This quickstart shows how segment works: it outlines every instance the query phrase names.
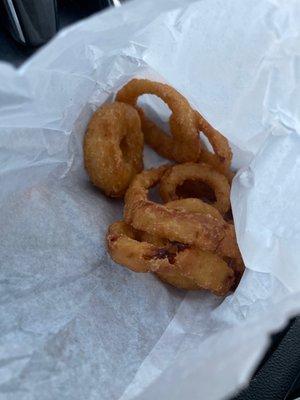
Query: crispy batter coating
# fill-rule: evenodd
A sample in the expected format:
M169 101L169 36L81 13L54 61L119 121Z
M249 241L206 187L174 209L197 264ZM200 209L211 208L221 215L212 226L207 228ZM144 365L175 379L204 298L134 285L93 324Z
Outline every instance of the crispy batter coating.
M169 284L179 289L188 290L200 290L201 288L191 279L186 277L175 271L165 272L158 271L154 273L161 281Z
M136 272L155 272L160 279L178 288L190 290L197 290L204 289L209 290L218 295L225 295L231 288L234 282L234 273L221 258L214 254L202 251L198 249L192 249L188 246L181 243L167 241L150 235L146 233L139 233L123 221L118 221L110 226L107 235L107 243L108 249L114 261ZM136 240L141 236L140 240Z
M198 118L185 97L180 94L177 90L166 84L150 81L146 79L133 79L124 86L116 95L116 100L130 104L138 108L142 123L142 129L144 133L146 143L154 149L157 153L166 158L179 162L192 161L196 161L199 157L201 149L198 134ZM153 122L147 118L141 108L137 107L137 98L144 94L152 94L158 96L168 105L172 112L169 120L171 136L168 135Z
M155 271L160 268L163 270L171 266L168 258L160 249L161 247L145 241L138 241L137 231L125 222L123 221L118 221L109 226L106 238L108 250L112 258L115 262L125 266L130 269L136 272L144 272Z
M234 174L230 169L232 153L227 139L207 122L199 112L193 109L185 97L169 85L144 79L132 79L116 94L116 102L104 105L95 112L88 126L84 140L84 164L92 182L110 197L125 197L124 221L118 221L109 226L106 238L108 251L114 261L136 272L153 272L162 281L181 289L192 290L208 290L220 296L225 295L237 285L244 271L244 264L237 243L230 205L230 185ZM144 94L151 94L159 97L171 110L169 121L171 135L167 134L145 115L144 111L137 105L138 97ZM146 141L159 155L182 164L164 166L143 171L143 156L144 136ZM160 193L165 204L156 203L148 198L149 189L160 183ZM209 151L200 134L206 137L213 151Z
M227 163L222 163L218 157L213 153L207 150L203 144L203 146L198 162L202 162L208 164L213 167L216 171L224 175L227 179L230 184L235 174L231 171L230 166L227 165Z
M209 290L218 295L224 295L228 293L234 283L234 272L221 257L213 253L202 251L196 248L193 248L188 251L180 252L176 258L176 266L180 274L186 278L188 278L195 282L200 287L198 288Z
M159 269L155 271L155 275L162 281L171 285L179 289L192 290L199 290L199 286L191 279L186 277L179 273L173 264L174 268ZM187 248L185 245L178 243L173 244L173 249L172 247L172 243L167 240L151 234L147 232L140 231L139 236L141 241L153 244L162 248L168 248L175 255L181 248L181 251Z
M179 162L197 161L201 161L211 165L216 169L227 177L230 183L234 174L230 170L230 166L232 158L232 153L228 141L221 133L211 126L207 120L197 111L192 109L186 98L169 85L144 79L132 79L116 94L116 100L130 104L134 106L138 109L142 123L142 129L144 133L146 143L150 145L156 152L165 158ZM144 94L152 94L158 96L168 105L172 112L169 122L172 137L168 136L165 132L146 116L141 108L137 106L138 97ZM215 153L212 153L206 149L204 144L199 138L199 133L203 133L207 138Z
M106 195L113 197L122 197L134 176L143 169L143 150L144 142L139 115L135 109L130 105L116 102L111 104L104 105L97 110L93 116L88 126L84 141L84 159L85 167L93 184L103 190Z
M206 251L215 251L219 244L225 236L227 225L225 221L216 218L209 214L197 214L181 210L175 210L169 209L164 205L152 202L148 198L148 193L149 189L157 184L168 167L164 166L159 168L144 171L135 177L127 191L125 198L124 218L127 223L132 225L136 229L146 231L151 234L166 238L170 240L188 244L193 244Z
M193 198L184 198L186 199L181 199L170 201L169 202L165 204L166 208L175 210L179 210L208 215L211 215L213 218L218 219L221 221L223 219L221 214L220 213L216 208L211 205L206 203L199 199Z
M237 260L234 262L230 262L233 268L239 271L243 271L244 266L238 246L234 227L233 223L226 223L226 232L224 238L220 242L216 249L216 254L223 258L227 260ZM186 199L176 200L166 203L165 206L170 209L190 211L190 212L204 214L208 214L221 221L223 221L223 217L216 208L198 199L190 198Z
M204 289L209 290L218 295L224 295L229 292L234 283L235 272L230 264L230 268L225 261L215 254L202 251L198 249L187 247L181 243L170 243L166 240L150 234L146 232L141 232L140 235L142 241L169 248L171 252L171 246L173 245L174 260L173 269L158 269L155 273L162 281L181 289L190 290L195 290ZM166 206L172 209L182 209L193 212L207 212L209 207L210 211L218 213L216 209L196 199L184 199L170 202ZM231 258L227 261L232 263Z
M180 198L180 196L177 191L177 188L183 185L187 181L193 181L195 184L200 183L204 183L212 189L215 195L216 200L213 205L224 215L230 208L230 187L228 181L225 176L216 171L209 165L202 163L185 163L183 164L178 164L170 167L161 178L160 185L160 194L163 200L166 202Z
M215 153L210 152L204 148L202 148L199 161L201 161L211 165L218 171L226 176L231 183L233 173L230 171L230 167L232 159L232 152L228 141L222 134L209 124L209 122L197 111L195 111L199 131L203 133L207 138L211 145Z

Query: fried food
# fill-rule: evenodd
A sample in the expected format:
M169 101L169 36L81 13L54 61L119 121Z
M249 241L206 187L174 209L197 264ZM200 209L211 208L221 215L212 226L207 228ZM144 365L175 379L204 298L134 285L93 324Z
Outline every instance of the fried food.
M201 288L191 279L184 276L179 273L174 271L166 272L157 271L155 274L161 281L175 287L179 289L188 290L200 290Z
M145 241L138 241L138 232L124 221L118 221L109 226L106 238L108 250L113 260L118 263L136 272L144 272L155 271L159 269L164 270L171 266L170 261L168 258L168 254L167 249L163 250L158 246Z
M166 268L163 270L162 268L155 271L155 275L162 281L171 285L177 288L187 290L199 290L199 286L191 279L186 277L179 273L178 269L174 265L173 269ZM177 243L173 243L173 244L166 239L158 237L159 236L152 235L147 232L140 231L139 233L140 241L147 242L160 247L165 248L169 247L170 250L173 245L172 253L174 254L178 253L179 250L184 251L188 246L181 244Z
M165 207L169 209L186 211L188 212L201 214L206 215L211 215L212 217L221 221L223 220L223 218L219 211L214 207L211 205L206 203L199 199L193 198L188 198L184 199L174 200L165 204Z
M227 225L225 221L216 218L209 214L194 213L181 210L175 210L169 209L164 205L155 203L148 199L148 193L149 189L157 184L169 166L162 166L162 167L145 171L137 175L132 182L126 193L125 199L124 216L125 221L136 229L146 231L151 234L168 239L168 240L197 246L204 251L215 251L220 243L224 238L227 230Z
M203 146L198 162L202 162L207 164L211 166L218 172L224 175L227 179L230 184L235 174L231 171L230 167L228 167L226 163L222 163L218 157L213 153L207 150L204 145Z
M146 79L133 79L124 86L116 95L116 100L122 102L130 104L138 109L140 115L146 143L151 147L159 154L167 159L174 160L178 162L195 161L199 159L201 149L198 136L199 130L199 119L185 97L169 85L157 82L153 82ZM156 95L168 105L172 112L169 121L171 136L168 135L153 122L147 118L142 109L137 106L138 97L144 94L149 94Z
M162 272L159 270L154 273L163 281L180 289L191 290L208 290L217 295L222 296L226 295L231 289L235 281L234 272L220 257L212 253L202 251L198 249L191 249L178 253L174 266L174 271L166 271Z
M181 289L190 290L208 290L218 295L223 296L236 287L244 271L244 264L237 244L230 204L230 186L233 176L230 167L232 154L228 141L201 116L178 91L168 85L143 79L132 79L116 94L116 102L101 106L93 116L88 126L84 141L84 162L91 181L107 195L113 197L122 197L125 193L124 221L118 221L109 226L106 238L108 251L114 261L136 272L152 272L162 281ZM146 116L142 108L137 105L138 98L145 94L156 95L172 110L169 120L170 136ZM147 143L162 156L182 164L163 165L143 172L143 156L144 136ZM164 204L157 203L149 199L149 190L158 184ZM212 152L208 148L207 141L211 144Z
M218 171L226 176L230 182L232 179L232 172L230 171L230 167L232 159L232 152L227 139L218 131L210 125L206 119L197 111L195 111L199 131L203 133L206 136L214 151L214 153L209 152L206 148L202 148L199 161L205 162L211 165Z
M235 232L233 224L227 223L226 234L216 249L216 254L224 260L233 270L238 281L240 280L244 270L244 264L237 244ZM223 217L216 208L198 199L193 198L184 199L171 201L164 205L167 209L181 210L201 214L210 215L223 222ZM161 245L165 244L162 239L156 236L150 235L147 233L141 233L142 240Z
M218 295L224 295L229 291L234 282L234 273L221 258L214 254L204 252L198 249L192 249L187 245L180 243L167 241L150 235L146 233L140 233L127 224L123 221L118 221L110 226L107 235L107 243L108 249L114 261L136 272L155 272L159 278L172 285L182 289L195 290L204 289L209 290Z
M241 264L242 261L240 252L237 243L235 231L233 223L227 223L225 228L226 232L224 237L219 243L215 251L221 257L227 260L227 261L233 259L239 261L235 263L231 263L234 268L241 270L242 267ZM188 199L174 200L165 204L166 208L170 209L179 210L183 210L198 214L210 215L216 219L224 221L222 216L217 209L210 205L198 199L189 198Z
M236 259L240 257L241 257L237 242L234 226L233 224L227 223L226 232L224 238L220 241L219 245L216 250L217 254L228 257Z
M211 291L218 295L224 295L228 293L234 283L234 272L221 257L213 253L202 251L196 248L193 248L188 251L179 252L176 261L175 265L180 275L190 279L197 284L199 288Z
M232 153L228 141L221 133L211 126L205 118L197 111L192 109L185 97L169 85L158 82L153 82L146 79L133 79L126 84L116 95L116 100L130 104L138 109L142 123L142 129L144 133L146 143L150 146L159 154L165 158L179 162L197 161L201 161L211 165L216 169L227 177L231 183L233 175L230 169L230 165L232 158ZM152 94L157 96L163 100L170 108L172 112L169 122L170 126L171 137L169 136L144 114L143 110L137 106L138 97L144 94ZM206 149L204 144L199 138L200 131L206 136L215 153L212 153Z
M235 278L234 288L237 287L243 275L245 268L245 266L241 256L237 258L230 258L224 257L224 260L228 265L234 272Z
M111 197L122 197L134 176L143 169L143 150L144 142L140 119L136 110L131 106L127 104L115 102L115 103L104 105L97 110L93 116L88 126L84 141L84 159L85 167L90 178L94 185L103 190L105 194Z
M213 190L216 199L213 204L223 215L230 209L230 187L228 181L225 176L216 171L209 165L202 163L185 163L183 164L179 164L172 166L165 172L160 181L160 195L165 202L178 199L181 197L177 190L179 188L187 181L194 182L194 190L197 189L197 183L203 183ZM201 193L195 193L202 198ZM184 193L180 194L184 196Z
M158 237L145 232L140 232L141 240L150 243L168 248L170 253L174 254L173 263L173 268L164 269L158 269L155 273L161 280L181 289L192 290L196 290L203 289L208 290L218 295L225 295L231 288L234 283L235 274L233 268L229 267L225 261L220 257L213 253L205 252L195 248L188 247L181 243L171 243ZM205 208L206 204L196 199L185 199L168 203L166 206L172 209L184 209L193 212L205 212ZM212 206L211 208L217 212ZM204 205L203 209L201 203Z

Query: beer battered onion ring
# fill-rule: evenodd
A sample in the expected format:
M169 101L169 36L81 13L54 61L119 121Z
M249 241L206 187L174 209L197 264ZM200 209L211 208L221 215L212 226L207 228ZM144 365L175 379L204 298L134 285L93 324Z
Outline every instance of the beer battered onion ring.
M177 191L178 187L182 186L187 181L193 181L196 183L201 182L209 186L215 194L216 200L213 204L223 215L230 209L230 187L228 182L224 175L220 174L207 164L201 163L187 163L183 164L178 164L170 167L161 178L160 183L160 194L165 203L180 198L180 196Z
M227 179L230 184L235 174L230 170L230 166L227 165L227 163L222 163L216 154L213 153L207 150L203 143L203 146L198 162L202 162L207 164L214 168L216 171L224 175Z
M169 260L166 256L166 250L163 255L159 246L146 242L141 242L137 240L138 236L137 231L125 222L123 221L118 221L109 226L108 232L106 237L108 249L112 258L115 262L123 265L136 272L144 272L155 271L159 269L168 269L171 265Z
M188 290L199 290L201 289L193 280L182 275L177 272L173 271L169 271L165 272L158 271L154 273L161 281L175 287L179 289Z
M168 159L174 160L178 162L197 161L201 150L198 132L199 119L185 97L180 94L177 90L166 84L150 81L146 79L132 79L116 94L116 100L122 102L130 104L138 109L141 118L142 128L146 143L162 156ZM169 121L171 136L168 135L154 123L148 119L140 107L137 107L137 98L144 94L149 94L156 95L168 105L172 112Z
M160 280L173 286L180 289L189 290L200 290L199 286L191 279L186 277L179 273L177 268L173 264L173 268L161 268L155 271L153 271L157 276ZM169 250L171 244L168 240L149 234L150 233L139 231L139 237L142 242L150 243L161 248L166 248L169 244ZM172 247L173 253L175 247L175 253L186 248L186 246L178 243L174 243Z
M138 109L142 123L142 129L144 133L146 143L151 147L159 154L165 158L179 162L196 161L203 161L211 165L226 176L231 182L233 175L230 170L230 166L232 158L232 153L228 141L223 135L210 125L198 111L193 110L187 100L177 91L169 85L157 82L153 82L146 79L133 79L126 84L116 95L116 100L130 104L134 106ZM137 106L137 98L144 94L152 94L161 98L170 108L172 112L169 120L172 137L169 136L160 128L146 116L141 108ZM199 132L201 132L206 136L214 151L214 154L208 151L199 139Z
M144 142L139 115L133 107L127 104L115 102L115 103L104 105L97 110L93 116L88 126L84 141L84 159L85 167L93 184L104 191L105 194L112 197L121 197L123 196L133 177L143 169L143 150Z
M220 256L233 270L238 281L240 280L244 270L244 264L242 260L240 252L237 245L236 237L234 227L232 224L227 224L227 234L223 240L220 243L216 250L216 254ZM164 205L166 208L180 211L181 210L201 214L209 214L215 218L223 222L223 217L216 208L198 199L193 198L184 199L171 201ZM153 235L151 235L146 232L141 232L141 239L144 241L162 246L166 244L166 240Z
M227 233L224 238L220 243L216 250L216 254L223 258L229 267L233 269L236 279L236 285L241 278L245 268L237 243L234 225L230 223L227 223ZM224 220L222 216L217 209L210 205L198 199L191 198L187 199L175 200L166 204L166 207L169 208L178 210L183 209L186 211L194 212L195 213L210 214L214 217L220 220Z
M234 284L234 271L226 264L227 263L215 254L199 250L200 249L193 248L180 252L178 252L175 258L174 269L165 271L158 269L155 273L161 280L170 284L178 288L189 290L198 290L203 289L208 290L217 295L222 296L228 293Z
M205 118L197 111L195 111L196 118L198 125L198 130L206 136L214 151L214 153L212 153L206 149L204 145L202 145L202 150L198 161L204 162L210 165L215 169L227 177L230 183L233 177L233 173L230 169L232 158L232 152L228 141L221 133L211 126Z
M188 212L202 214L207 215L211 215L212 217L217 219L221 221L223 220L223 218L219 211L214 207L211 205L206 203L199 199L195 198L184 198L186 199L181 199L170 201L169 202L165 204L165 207L169 209L186 211Z
M162 167L145 171L136 176L127 190L125 198L124 217L125 221L136 229L146 231L151 234L161 237L166 238L171 241L194 245L205 251L215 251L225 238L227 230L227 223L223 220L218 219L209 214L199 214L178 210L169 209L164 205L153 202L148 199L148 193L149 189L157 184L168 167L163 165Z
M149 242L136 240L140 234L122 220L110 225L107 236L107 243L109 251L113 260L118 263L136 272L155 272L160 279L178 288L189 290L197 290L204 289L209 290L216 294L221 296L226 294L231 288L234 282L234 276L233 272L221 258L214 254L209 253L196 249L191 249L187 246L180 243L164 242L154 238L152 244L150 235L148 238Z
M221 257L213 253L202 251L196 248L192 248L187 251L180 252L176 258L176 268L183 277L190 279L200 286L198 288L209 290L215 294L223 296L228 293L234 284L234 272Z
M199 214L210 215L221 222L225 222L222 216L217 209L210 205L198 199L188 198L190 199L184 199L171 201L165 204L166 208L175 210L180 211L180 210L187 211L192 213ZM234 259L239 261L235 263L237 268L241 268L240 265L241 255L237 243L235 231L233 223L226 223L226 232L224 237L219 244L216 249L216 253L220 256L226 259Z

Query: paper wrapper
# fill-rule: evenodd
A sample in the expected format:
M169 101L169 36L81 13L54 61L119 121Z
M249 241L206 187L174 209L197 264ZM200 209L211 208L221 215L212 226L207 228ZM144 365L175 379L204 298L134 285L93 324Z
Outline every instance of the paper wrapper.
M0 362L0 399L14 399L102 399L223 399L247 383L268 345L270 333L282 328L288 319L300 311L300 136L300 24L300 2L212 0L208 1L168 0L158 2L138 0L120 8L96 15L64 31L17 71L5 63L0 65L0 256L1 267ZM168 82L182 92L209 121L228 137L234 150L235 166L241 169L233 183L232 200L238 240L247 268L243 278L235 293L223 300L207 293L186 293L161 284L150 274L136 274L112 262L105 249L104 240L107 225L120 217L123 204L106 198L89 183L82 161L82 140L88 120L99 105L112 99L117 89L134 76L154 78ZM148 165L158 160L153 154L147 160Z

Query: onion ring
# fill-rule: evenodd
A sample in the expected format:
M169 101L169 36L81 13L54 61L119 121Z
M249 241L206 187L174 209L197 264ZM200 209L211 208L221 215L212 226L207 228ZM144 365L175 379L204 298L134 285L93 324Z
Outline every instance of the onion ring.
M178 162L197 161L201 150L199 143L198 130L199 119L185 97L169 85L157 82L153 82L146 79L132 79L116 94L116 100L129 104L137 108L140 115L146 143L162 156L168 159L174 160ZM137 107L137 98L144 94L150 94L158 96L168 105L172 112L169 120L171 135L169 136L153 122L148 119L140 107Z
M165 158L179 162L196 161L202 161L214 166L217 170L225 175L231 183L233 175L230 169L230 165L232 158L232 153L227 139L218 131L210 125L198 111L192 109L187 100L177 91L169 85L157 82L153 82L146 79L131 79L117 94L115 100L130 104L138 109L142 123L142 129L144 133L146 142L151 147L159 154ZM137 98L144 94L152 94L161 98L170 108L172 112L169 120L172 137L170 137L160 128L155 123L148 119L141 108L137 106ZM203 144L199 139L199 132L202 132L208 139L214 150L214 154L205 149Z
M194 248L177 254L175 265L181 275L194 281L202 289L209 290L218 295L226 295L231 288L234 282L234 273L233 271L222 258L215 254L199 250L199 249Z
M200 155L200 160L209 164L215 167L221 173L226 175L229 179L232 175L230 170L230 166L232 159L232 152L228 141L221 133L211 126L205 118L197 111L195 111L199 131L203 133L207 138L211 145L214 151L214 154L203 148Z
M221 257L215 254L202 251L198 249L186 247L183 244L170 242L168 246L162 239L146 233L141 233L141 240L157 245L164 245L166 249L168 248L170 252L174 254L173 263L173 268L155 270L155 273L161 280L181 289L192 290L203 289L211 291L218 295L225 295L232 288L234 281L234 272ZM170 207L180 207L184 208L184 203L188 209L192 209L197 206L185 200L180 200L169 203ZM197 201L196 199L187 199ZM180 205L176 204L182 202Z
M179 197L175 190L187 180L199 182L203 182L213 189L216 199L215 203L213 205L224 215L230 208L230 187L228 181L224 176L213 169L209 165L202 163L186 163L184 164L178 164L170 167L161 178L160 185L160 195L165 202L178 199Z
M234 276L233 272L222 259L215 255L195 249L191 249L179 243L171 243L164 247L158 247L151 243L145 241L141 242L135 239L136 231L122 220L110 225L107 236L107 245L112 258L115 262L119 263L136 272L155 272L160 279L182 289L192 290L207 289L218 295L225 295L232 287L234 280Z
M167 268L164 270L161 268L154 272L157 277L162 281L171 285L177 288L187 290L199 290L199 287L192 279L185 277L179 273L175 265L173 269ZM141 241L150 243L156 246L165 247L170 247L171 243L166 239L161 238L157 236L152 235L147 232L140 231L139 234ZM179 244L175 244L175 253L177 253L180 248ZM182 250L186 247L181 244L181 248ZM174 247L173 250L174 253Z
M216 249L216 254L225 260L233 269L238 279L241 277L244 270L244 264L238 247L234 228L234 224L227 223L225 236ZM176 200L166 203L165 207L169 209L186 211L198 214L208 214L217 219L223 222L223 217L216 208L198 199L191 198L187 199ZM141 233L142 240L152 243L154 243L165 246L166 240L146 233Z
M183 199L171 201L164 205L167 209L197 214L208 215L215 219L219 220L220 222L224 222L223 218L217 209L212 206L197 199L189 198L191 199ZM215 249L216 254L223 258L227 259L232 259L241 260L241 255L237 243L234 225L230 223L226 223L225 229L226 233L222 240L218 243ZM160 237L155 234L149 234L149 232L145 232L141 231L141 240L149 242L155 244L159 246L166 246L166 237ZM239 269L241 264L237 264ZM199 247L201 250L201 243Z
M154 235L175 241L187 244L196 245L203 250L208 251L215 251L225 236L227 225L225 221L215 218L211 215L199 214L178 210L169 209L163 205L153 202L148 199L148 190L157 184L168 167L164 166L159 168L144 171L135 177L128 189L125 197L124 218L127 223L132 225L136 229L146 231Z
M117 102L110 104L104 105L95 112L88 126L84 141L84 159L85 167L94 185L103 190L106 195L113 197L122 197L134 176L143 169L143 148L144 142L139 115L135 109L129 105Z
M186 211L188 212L201 214L210 215L214 218L215 218L221 221L223 220L223 218L219 211L214 207L211 205L206 203L199 199L193 198L186 198L184 199L174 200L169 202L165 204L165 207L169 209Z
M210 215L216 219L224 221L222 216L217 209L212 206L197 199L189 198L191 199L184 199L171 201L164 205L169 209L179 210L183 210L198 214L203 214ZM237 242L234 226L232 223L226 223L226 233L224 237L220 242L215 250L218 255L226 259L230 259L241 260L241 255L238 247ZM237 269L242 269L240 261L232 264L237 265Z
M167 257L169 253L156 245L146 242L137 241L138 232L124 221L118 221L109 226L106 238L108 250L112 258L115 262L125 266L135 272L144 272L155 271L159 269L163 270L171 267L170 261Z
M245 268L245 266L243 261L241 257L237 258L229 258L225 257L224 260L228 265L234 271L235 277L235 285L233 286L237 287L239 282L240 282L241 278L243 275Z
M199 290L201 289L193 280L182 275L177 272L169 271L166 272L156 271L155 274L161 281L175 287L179 289L188 290Z
M230 184L235 174L231 171L229 166L225 163L220 162L219 158L215 155L217 154L212 153L203 147L198 161L198 162L202 162L207 164L211 166L218 172L224 175L227 179Z
M222 256L229 257L235 259L237 259L241 257L241 256L237 243L236 235L235 231L234 226L233 224L227 223L226 233L223 239L223 240L220 241L219 245L216 250L216 253Z

